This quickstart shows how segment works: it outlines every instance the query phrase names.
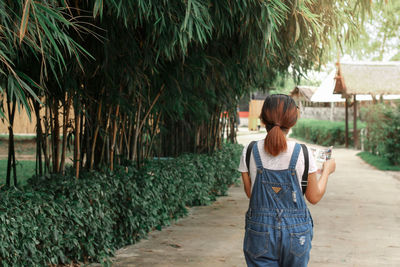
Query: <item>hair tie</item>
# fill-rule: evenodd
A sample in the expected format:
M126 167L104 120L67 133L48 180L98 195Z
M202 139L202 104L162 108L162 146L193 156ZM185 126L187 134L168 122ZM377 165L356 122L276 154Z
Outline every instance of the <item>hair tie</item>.
M274 123L274 126L280 127L282 126L278 123Z

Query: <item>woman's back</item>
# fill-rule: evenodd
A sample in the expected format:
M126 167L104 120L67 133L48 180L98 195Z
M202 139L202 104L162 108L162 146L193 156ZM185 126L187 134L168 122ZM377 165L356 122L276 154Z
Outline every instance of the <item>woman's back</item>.
M261 161L264 167L264 168L272 170L283 170L288 168L289 164L296 142L289 140L287 142L287 149L276 156L273 156L265 151L264 146L265 140L261 140L257 142L258 151L260 155ZM305 165L304 156L302 150L300 152L296 166L296 171L298 180L300 186L301 182L301 178L303 174ZM255 181L257 168L254 158L254 154L252 151L250 158L249 168L250 170L251 184L253 188L253 186ZM243 173L248 171L246 164L246 159L247 145L243 150L238 171ZM317 172L317 166L310 150L308 151L309 159L309 173Z

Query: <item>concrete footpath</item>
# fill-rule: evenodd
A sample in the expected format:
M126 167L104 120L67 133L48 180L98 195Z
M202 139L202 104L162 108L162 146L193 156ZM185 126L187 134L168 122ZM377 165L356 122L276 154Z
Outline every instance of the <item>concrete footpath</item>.
M400 179L395 176L399 174L380 171L368 165L356 156L357 151L348 149L334 149L334 156L338 165L336 171L329 179L327 192L323 200L315 206L309 205L315 223L310 263L310 267L337 266L358 266L363 267L374 266L400 266ZM245 266L242 250L242 245L244 233L244 215L249 205L241 184L230 188L228 197L221 197L210 206L191 208L188 216L159 231L150 232L148 238L134 245L120 249L117 253L113 266L203 266L207 267L222 266ZM247 143L251 140L258 140L263 138L265 134L252 134L238 136L239 143Z

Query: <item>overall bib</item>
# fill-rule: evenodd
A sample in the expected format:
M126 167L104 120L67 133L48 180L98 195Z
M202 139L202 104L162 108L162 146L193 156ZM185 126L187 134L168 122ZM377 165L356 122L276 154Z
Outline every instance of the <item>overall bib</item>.
M252 267L264 267L268 266L285 267L298 267L307 266L309 259L309 255L311 248L311 242L313 235L313 224L311 216L305 202L297 177L295 168L301 146L296 143L289 165L289 168L285 170L271 170L263 168L257 144L253 145L253 154L256 162L257 172L250 199L249 208L246 214L245 233L244 244L243 248L247 266Z

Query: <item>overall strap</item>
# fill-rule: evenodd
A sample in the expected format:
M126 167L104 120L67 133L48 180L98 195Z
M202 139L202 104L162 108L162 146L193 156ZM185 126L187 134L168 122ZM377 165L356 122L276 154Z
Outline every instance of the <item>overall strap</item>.
M302 178L301 184L303 196L305 193L307 188L308 182L308 177L309 165L309 161L308 150L305 144L301 144L302 149L304 157L305 165L304 172Z
M246 153L246 164L248 171L249 175L250 173L250 158L251 152L253 147L256 142L257 141L251 141L249 145L248 146Z
M257 141L253 147L253 153L256 165L256 166L258 170L263 169L263 167L260 156L258 148L258 143Z
M299 154L301 146L297 143L296 142L293 152L293 154L292 154L289 166L290 171L291 170L295 170L297 161Z

